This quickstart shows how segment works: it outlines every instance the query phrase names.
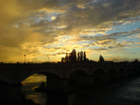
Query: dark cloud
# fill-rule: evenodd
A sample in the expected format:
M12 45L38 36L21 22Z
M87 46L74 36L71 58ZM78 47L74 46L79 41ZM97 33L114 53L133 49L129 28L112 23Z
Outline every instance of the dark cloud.
M65 52L58 52L60 53L50 54L44 55L47 57L60 55L65 55L67 53Z
M57 53L59 55L63 55L67 53L65 52L61 52Z
M89 50L101 51L104 50L109 50L106 48L101 47L99 48L94 48Z
M41 26L42 27L48 23L48 20L40 20L39 22L35 22L30 24L30 27L34 28L35 27L40 27Z
M57 52L57 50L62 50L66 52L69 52L69 48L61 47L50 47L48 46L43 48L46 50L49 50L53 52Z
M112 43L108 41L101 43L96 42L96 46L99 46L99 48L93 48L89 50L100 51L105 51L106 50L107 51L112 49L116 49L129 48L133 48L138 47L133 45L135 43L133 42L121 42L123 43L114 42ZM91 44L91 46L92 46L92 45ZM129 54L130 54L130 53L129 52Z
M140 15L139 6L140 2L139 1L125 0L120 1L116 0L107 0L108 6L105 6L106 2L102 2L101 0L98 1L100 2L88 4L84 9L79 9L78 7L74 6L72 6L68 12L62 15L59 15L55 21L53 22L58 23L58 22L61 23L63 25L74 26L80 28L86 27L87 28L103 28L99 25L101 25L108 22L118 21L122 20L125 21L125 19L135 17ZM119 25L123 23L123 22L118 24L116 23L109 26L118 25ZM69 31L73 30L70 27ZM109 24L111 24L110 22Z
M64 13L57 15L55 20L45 23L44 22L43 20L37 23L34 23L30 25L33 26L43 26L39 29L36 30L39 32L43 32L43 34L52 35L52 34L57 36L58 35L78 35L81 33L85 34L84 33L86 32L82 29L89 29L87 28L97 29L90 32L97 33L105 33L107 29L108 28L112 27L112 26L124 24L126 22L134 21L135 20L134 18L140 15L139 6L140 2L139 1L125 0L117 1L119 0L107 0L105 1L99 0L95 2L90 0L86 1L87 0L83 0L80 2L79 0L73 1L74 0L70 1L69 0L63 1L64 0L57 1L53 4L54 1L47 1L42 0L37 4L36 3L38 2L35 0L33 4L37 5L39 5L43 4L42 7L43 8L47 7L48 6L43 7L48 3L46 2L50 2L50 5L53 7L54 4L56 8L60 6L61 3L63 6L61 4L61 8L62 7L66 5L68 6L68 7ZM66 26L66 28L59 29L55 28L60 26ZM77 5L80 5L84 7L85 8L81 8ZM86 33L91 33L87 31ZM53 28L53 30L51 29L49 28ZM32 2L34 1L29 1Z
M118 48L124 47L127 46L122 43L117 43L117 45L113 46L108 46L109 49Z
M110 39L111 40L120 39L124 37L126 37L138 34L139 32L140 34L140 28L137 28L137 29L130 31L125 32L121 32L109 34L104 35L90 36L85 36L87 35L83 36L79 36L83 39L86 40L91 40L96 41Z

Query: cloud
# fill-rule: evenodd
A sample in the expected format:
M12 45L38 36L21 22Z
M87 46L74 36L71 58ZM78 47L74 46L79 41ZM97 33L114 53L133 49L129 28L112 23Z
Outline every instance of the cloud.
M119 62L123 62L127 61L130 62L136 60L138 58L134 58L132 59L128 57L122 57L116 56L118 57L109 57L105 60L110 61Z
M28 54L29 59L31 60L35 58L40 56L44 57L48 53L52 55L55 50L57 56L71 50L70 49L75 48L79 50L84 49L93 49L98 51L118 48L120 47L124 48L125 47L131 47L134 43L129 44L117 42L120 39L130 36L135 35L140 33L140 27L132 31L122 32L118 33L106 34L107 31L112 29L113 26L120 25L137 21L140 21L140 11L139 9L140 1L136 0L135 1L129 0L69 0L26 0L12 0L8 1L0 0L0 43L0 61L22 61L24 53ZM52 48L44 48L49 45ZM98 46L98 48L90 48L94 46ZM71 36L67 38L63 38L66 36ZM45 59L40 58L42 62ZM50 45L56 45L54 46Z
M90 36L85 36L87 35L83 36L79 36L82 38L81 41L82 39L87 40L98 41L102 41L103 39L103 41L107 40L111 40L109 41L114 40L121 39L121 38L130 36L135 35L140 33L140 28L137 28L137 29L130 31L124 32L120 32L109 34L102 35Z
M88 4L86 6L84 9L79 8L75 6L72 6L70 10L67 13L57 16L54 22L55 23L61 23L59 24L68 26L67 30L67 34L73 34L72 30L77 28L78 30L80 27L81 31L80 29L81 32L83 28L92 28L104 31L105 32L104 28L108 28L113 26L116 25L124 24L125 21L128 17L129 19L129 21L133 21L133 17L139 16L140 14L138 7L139 7L139 2L135 2L127 0L125 1L118 1L116 0L112 1L108 1L109 6L104 6L104 3L106 2L102 2L99 0L100 2ZM81 33L79 32L76 34ZM127 6L130 5L132 6ZM121 20L122 22L119 21ZM131 20L130 18L131 16Z
M30 24L30 28L39 27L41 26L42 27L49 22L46 20L42 20L38 22L39 23L34 22Z
M127 58L123 58L118 56L116 57L109 57L105 60L110 61L118 62L123 61L130 61L130 59L126 57Z

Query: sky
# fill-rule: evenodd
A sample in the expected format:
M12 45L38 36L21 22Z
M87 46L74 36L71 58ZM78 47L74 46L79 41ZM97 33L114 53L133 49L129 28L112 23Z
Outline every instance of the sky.
M16 62L25 62L25 54L26 56L26 62L54 62L61 61L61 58L65 56L65 54L71 52L73 48L77 51L86 51L87 58L91 60L98 61L101 54L105 60L118 62L119 61L132 61L136 59L140 59L140 0L0 0L0 62L5 62L9 63Z

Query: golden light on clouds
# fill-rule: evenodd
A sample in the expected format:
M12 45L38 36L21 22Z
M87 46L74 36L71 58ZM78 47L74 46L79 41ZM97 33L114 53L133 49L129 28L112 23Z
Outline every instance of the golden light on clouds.
M52 15L51 20L55 20L56 18L57 17L53 16Z
M119 56L121 61L124 58L134 59L140 56L140 45L139 41L140 29L140 11L139 9L140 1L129 1L131 0L119 1L115 0L111 1L84 0L79 1L79 0L72 1L70 0L16 0L10 0L6 1L4 0L0 0L0 58L0 62L23 62L24 54L28 55L27 56L27 61L32 62L43 62L48 61L48 56L50 61L60 61L62 56L64 56L66 52L70 52L72 49L76 49L76 51L86 51L89 58L90 59L98 61L98 56L101 54L109 58L110 57L115 58Z

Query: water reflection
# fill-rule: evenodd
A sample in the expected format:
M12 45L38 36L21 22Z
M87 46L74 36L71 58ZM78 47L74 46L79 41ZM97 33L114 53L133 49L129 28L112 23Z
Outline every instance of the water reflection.
M45 93L37 92L34 90L35 88L39 87L42 82L46 82L46 76L42 75L37 75L37 74L31 76L24 81L22 83L22 93L25 94L26 98L27 99L31 100L35 103L41 105L94 105L92 104L97 105L140 105L140 88L139 90L140 84L140 79L139 77L133 80L133 79L127 83L123 83L123 81L122 79L121 84L119 82L109 85L109 87L100 87L102 88L97 87L89 89L84 88L83 90L77 89L78 91L75 93L68 94L64 94L57 92L49 92ZM85 90L87 91L84 91Z
M47 105L68 105L68 95L67 94L63 94L59 93L55 92L57 93L47 93L47 102L46 100Z
M38 88L42 82L46 82L46 76L41 74L36 74L32 75L24 80L23 82L22 80L22 93L25 97L26 99L31 100L35 103L37 104L44 105L45 105L46 101L46 94L44 93L37 92L36 93L35 88Z

